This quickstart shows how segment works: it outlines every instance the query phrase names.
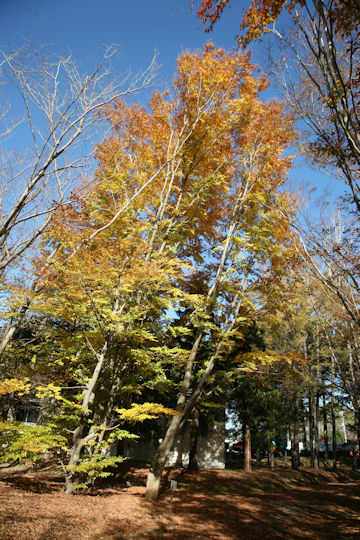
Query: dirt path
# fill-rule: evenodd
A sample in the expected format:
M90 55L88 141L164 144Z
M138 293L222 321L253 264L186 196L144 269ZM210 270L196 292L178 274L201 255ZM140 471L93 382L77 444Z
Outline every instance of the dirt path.
M343 540L360 537L360 475L337 474L321 471L316 474L308 470L294 471L287 469L279 469L275 471L261 470L248 474L235 471L204 471L189 474L179 471L168 471L164 480L164 490L157 502L149 501L144 498L145 469L131 469L127 476L132 485L126 494L124 478L113 481L112 485L106 485L93 490L91 494L65 495L62 491L62 478L46 473L31 473L3 476L0 482L0 539L7 539L107 539L203 539L207 538L224 540L231 539L330 539ZM177 478L179 487L171 505L168 487L170 478Z

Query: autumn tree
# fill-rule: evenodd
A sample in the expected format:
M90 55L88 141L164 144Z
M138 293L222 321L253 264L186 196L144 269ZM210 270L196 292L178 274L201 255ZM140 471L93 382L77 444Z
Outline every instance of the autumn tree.
M0 144L1 166L0 207L0 282L6 288L4 281L18 262L26 266L26 257L33 255L35 246L60 205L68 201L72 189L91 176L94 165L94 137L98 140L101 132L105 134L105 126L100 121L98 112L106 104L149 86L156 75L157 69L155 59L144 72L133 76L129 73L119 76L114 69L116 50L110 47L104 50L103 56L94 68L88 72L83 71L70 53L59 55L49 52L44 46L36 49L29 42L15 51L2 50L0 54L0 72L14 96L19 95L23 104L23 111L18 111L19 121L15 119L15 112L11 110L11 104L5 104L0 114ZM6 320L1 332L0 356L21 323L38 285L34 281L31 293L24 300L23 305ZM30 265L22 275L30 282ZM25 148L17 149L19 137ZM10 113L14 116L11 122Z
M305 383L308 366L304 353L304 344L310 323L310 310L307 295L301 284L301 265L298 257L294 256L284 273L272 276L270 289L260 289L260 298L263 306L258 318L258 324L263 336L265 347L279 360L270 366L268 370L261 369L264 374L264 382L254 369L254 378L259 379L257 386L264 389L264 396L260 395L259 399L265 403L269 401L269 412L263 415L265 424L269 437L269 443L275 438L284 440L289 438L291 444L292 466L296 469L299 465L299 446L301 426L303 422L303 400L307 387ZM271 452L273 444L268 444Z
M353 418L352 424L354 445L354 467L357 467L356 449L359 445L359 402L358 375L359 369L358 354L358 326L350 317L339 297L334 296L324 285L322 289L313 295L313 304L319 330L327 358L327 379L325 383L331 400L332 440L336 439L337 432L336 423L336 412L337 408L350 410ZM338 272L337 283L345 295L350 294L354 299L354 290L351 295L345 276ZM336 457L333 446L333 456L334 468L336 468Z
M304 411L306 414L306 439L310 454L310 464L316 468L320 465L319 440L323 437L325 458L332 456L334 469L337 465L336 447L335 442L339 441L338 416L345 410L351 411L349 418L355 432L357 432L357 415L358 405L356 375L358 368L356 347L358 327L350 316L341 299L341 294L356 301L357 295L346 275L341 272L340 259L350 256L345 242L343 250L339 251L339 266L328 266L320 256L324 250L317 251L313 243L311 252L304 250L302 263L284 279L280 293L275 295L276 287L269 299L271 305L268 314L264 320L265 337L269 347L281 352L293 349L298 357L293 367L293 373L289 370L284 370L284 389L285 395L298 394L298 426ZM317 232L316 238L329 242L334 236L334 230L326 224L322 230L319 224L312 223ZM327 277L339 288L340 296L335 293L325 281ZM335 229L339 232L339 221L335 221ZM330 439L332 442L332 453L328 449ZM349 258L347 269L351 270ZM290 280L289 284L285 285L286 280ZM285 310L282 304L285 299Z
M153 463L148 481L148 496L156 497L162 470L176 436L200 397L216 363L225 361L234 339L241 334L241 326L254 308L248 300L254 275L265 266L279 267L289 247L285 223L278 214L276 201L280 198L291 200L276 192L286 178L290 160L281 154L293 139L290 120L277 102L261 103L258 93L268 85L264 77L254 78L249 57L240 53L229 54L210 45L201 53L185 53L178 59L178 72L171 90L153 95L148 109L117 102L102 109L102 114L110 123L113 134L96 149L99 165L91 189L81 189L53 215L51 226L43 239L43 259L56 250L57 256L45 272L41 258L35 264L42 287L31 308L55 321L46 343L48 371L58 365L61 375L56 385L44 381L39 393L56 404L57 416L70 420L70 461L64 465L67 472L67 491L72 491L75 478L91 467L101 468L100 455L108 438L124 437L121 427L126 418L134 421L171 411L155 404L141 404L141 395L146 388L164 391L173 385L167 366L175 365L180 387L174 415ZM199 349L204 341L211 341L213 353L199 364ZM193 333L194 337L190 350L169 338ZM27 292L14 287L12 303L16 305ZM174 311L188 314L175 324L171 318Z
M228 53L209 44L202 53L180 55L172 90L154 94L147 109L117 101L103 108L101 115L111 123L112 135L97 147L98 168L91 188L81 188L52 217L51 226L42 238L43 255L34 263L41 289L33 301L32 310L54 321L42 346L48 349L45 357L36 351L32 365L47 363L47 375L56 367L60 371L56 382L45 377L37 392L53 404L58 421L65 423L68 443L72 447L69 462L64 462L67 478L66 490L70 493L81 475L92 470L99 471L111 462L102 453L111 442L128 435L123 431L124 421L138 421L166 412L173 415L149 473L147 495L156 498L163 468L176 436L201 396L216 364L224 362L255 308L249 299L257 276L264 273L266 268L281 269L290 244L286 223L278 212L279 201L290 207L293 200L277 191L286 179L291 159L282 154L294 138L290 120L277 102L262 103L258 95L268 84L264 75L255 79L249 57L241 53ZM170 375L172 365L176 366L179 393L172 411L154 403L141 403L141 396L148 388L160 392L175 387ZM20 303L28 291L13 286L10 310ZM193 334L191 345L183 348L175 338ZM205 342L210 342L211 356L199 357L199 351ZM54 250L57 254L51 266L43 264ZM176 322L172 317L175 312L186 313Z
M253 1L244 15L240 27L239 43L246 45L268 33L276 37L281 45L283 53L274 65L279 79L283 83L286 97L298 116L308 126L310 135L307 140L306 151L314 163L341 176L350 188L352 202L360 211L358 177L360 160L359 117L359 84L360 78L359 55L359 38L360 6L358 0L344 1L340 0L314 2L281 0L277 2ZM206 31L210 31L226 7L232 4L228 1L206 0L200 4L198 14L203 24L208 24ZM289 34L280 31L275 25L280 14L285 9L289 12L293 27ZM294 66L291 59L296 60Z
M222 234L219 244L220 254L217 248L209 283L204 289L201 310L196 309L191 322L197 328L193 343L186 359L180 391L176 406L177 415L172 418L165 436L154 457L147 480L147 497L156 498L163 468L176 436L202 394L216 364L226 359L235 338L241 334L241 322L247 314L249 291L252 285L250 277L258 266L274 258L284 250L284 246L274 246L272 238L277 237L277 242L283 233L274 229L274 198L278 186L282 183L288 162L281 155L282 150L290 141L285 134L286 126L281 118L281 108L275 103L263 105L254 94L250 104L244 108L246 92L251 78L247 79L244 87L241 75L235 73L230 63L223 58L222 65L228 69L227 80L233 81L228 92L229 104L239 107L236 114L231 117L229 124L232 143L229 147L235 154L229 154L228 160L233 159L233 169L227 179L230 189L228 194L229 210L225 216ZM198 353L202 340L212 339L214 351L203 367L198 365ZM211 71L207 65L209 60L205 54L203 58L193 57L192 62L196 61L205 81L205 74L214 73L216 58L212 59ZM273 124L267 128L267 121L274 122L276 109L280 122L275 129ZM271 119L267 114L272 110ZM211 83L217 82L211 77ZM242 56L237 56L238 63Z
M357 0L345 1L341 0L313 2L301 1L287 1L269 2L265 0L252 2L243 17L240 27L239 44L246 45L271 33L279 47L280 56L273 61L273 70L284 91L287 102L297 116L303 135L301 149L313 164L343 181L348 186L350 194L347 198L359 213L359 172L360 160L359 85L360 79L359 40L360 5ZM327 288L334 304L330 311L335 317L333 326L336 327L336 311L345 309L350 327L358 326L358 281L356 268L358 236L358 225L350 221L340 234L330 234L334 224L328 221L317 229L310 219L301 233L304 239L303 245L308 252L307 261L318 281L318 286ZM200 4L198 14L203 24L207 25L206 31L210 31L225 9L235 5L228 1L206 0ZM285 11L292 26L288 32L280 30L279 16ZM332 389L336 378L335 358L332 351ZM344 353L353 367L352 345L348 344L349 353ZM354 377L349 370L347 382L348 388L352 388Z

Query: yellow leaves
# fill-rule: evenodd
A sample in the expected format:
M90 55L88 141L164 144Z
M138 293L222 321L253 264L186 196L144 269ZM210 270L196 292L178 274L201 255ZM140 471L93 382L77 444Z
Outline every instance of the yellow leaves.
M41 458L46 453L55 448L59 448L66 451L67 447L65 438L57 433L52 424L29 426L19 422L0 420L0 444L0 461L8 461L29 459L34 462Z
M304 357L295 351L283 354L273 351L268 350L264 351L253 351L239 355L236 359L241 365L235 371L239 373L244 372L251 372L255 373L259 372L263 373L267 368L279 366L283 367L285 365L290 367L297 363L304 363L305 361Z
M28 394L30 390L30 384L27 379L21 380L13 378L14 379L8 379L0 380L0 396L7 394L18 392L20 396L21 395Z
M130 409L117 409L115 410L119 415L121 419L125 420L130 423L142 422L149 419L155 419L165 414L168 415L174 415L178 414L174 409L167 408L162 405L157 403L152 403L147 402L140 404L135 404L133 403Z
M166 346L161 346L157 347L151 347L149 351L153 362L159 362L162 364L174 364L180 366L184 364L188 356L188 351L185 350L179 347L174 347L170 348ZM188 335L192 332L189 329L178 327L175 329L169 328L171 329L174 337L177 337L181 335Z
M87 478L87 482L79 483L74 484L72 490L86 489L88 487L88 483L92 481L96 478L104 478L109 476L112 474L104 469L111 467L113 467L117 464L121 463L127 459L120 456L105 456L97 453L81 460L76 467L66 466L67 470L75 472Z
M259 207L268 204L266 189L278 186L283 176L284 165L280 155L291 134L280 104L262 104L257 95L266 83L263 77L255 78L252 73L253 68L247 55L217 49L210 43L201 53L184 53L178 59L178 74L171 91L154 94L148 112L144 107L128 106L120 101L104 108L103 114L113 126L113 135L97 148L98 163L97 180L85 199L80 197L54 222L48 238L65 239L68 251L97 227L107 222L123 202L128 200L157 170L161 171L148 189L144 191L114 223L67 263L66 271L55 278L49 275L47 306L42 308L47 314L64 318L76 326L79 319L85 327L103 326L122 334L132 320L140 319L143 315L127 309L128 320L116 317L121 310L113 310L113 303L117 297L121 307L140 292L143 299L151 290L152 297L167 298L158 302L157 313L171 309L176 297L182 297L173 285L191 268L184 256L202 265L202 239L216 246L221 239L219 224L225 221L231 211L236 190L244 182L246 162L253 153L257 155L258 165L252 168L251 181L254 185L244 203L249 209L243 224L245 228ZM169 166L161 168L171 156ZM182 260L177 260L176 250L181 254ZM181 153L173 155L180 146Z
M190 328L178 325L174 326L169 326L169 328L168 329L172 336L175 337L181 336L190 335L192 331Z
M263 351L259 350L241 354L237 357L237 361L241 363L241 367L238 368L239 372L244 371L246 372L251 371L257 372L261 366L269 366L277 362L283 361L285 358L280 354L276 352L272 351Z
M88 409L84 409L82 405L74 401L70 401L63 396L61 392L62 388L50 382L47 386L38 386L37 388L36 397L40 399L48 398L52 400L55 400L60 403L65 407L73 412L78 413L88 413Z
M98 167L93 185L74 195L70 205L59 210L46 234L44 246L60 246L52 271L45 273L42 291L33 307L56 323L49 334L52 367L57 370L77 372L82 382L90 378L101 352L106 351L100 378L119 369L124 376L119 394L129 392L141 394L144 387L165 388L171 384L166 377L168 365L182 368L189 352L180 342L190 341L193 330L200 327L213 347L223 338L222 360L231 351L234 341L243 339L238 328L246 322L242 314L257 311L257 301L250 302L246 277L269 262L271 254L281 259L281 227L277 225L274 194L285 178L289 160L281 155L293 137L290 122L278 103L262 104L258 92L268 84L264 77L255 77L249 55L217 49L210 43L202 53L183 53L178 61L178 74L170 91L154 94L148 109L119 102L105 108L102 114L108 119L113 130L112 136L97 147ZM156 404L143 404L119 410L120 417L132 423L175 412ZM226 232L231 221L236 225L215 300L209 305L208 292L217 274L217 264L224 252ZM38 397L56 400L78 413L81 407L65 400L58 385L49 385L38 389ZM241 313L235 322L235 329L224 338L223 328L227 317L236 317L232 303L236 294L243 296ZM182 311L184 319L176 326L171 323ZM83 242L100 227L102 231L89 242ZM128 203L126 209L112 221L121 206ZM141 191L151 177L152 184ZM75 248L76 254L69 260L68 256Z
M306 362L306 360L304 356L296 352L289 352L283 355L282 354L282 359L288 364L298 363L305 364Z
M44 387L39 386L37 389L36 397L40 399L46 398L47 397L60 401L64 400L61 394L61 387L58 386L52 383L50 383L46 386L42 386Z
M132 338L137 340L137 344L140 344L144 342L148 343L149 342L155 342L157 339L152 332L147 330L144 328L133 328L129 327L129 328L123 331L122 335L128 337L132 340Z

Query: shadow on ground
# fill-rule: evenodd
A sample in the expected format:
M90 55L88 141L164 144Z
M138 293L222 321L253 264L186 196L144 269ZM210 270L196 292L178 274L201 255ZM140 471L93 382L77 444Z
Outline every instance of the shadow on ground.
M327 539L346 540L360 537L360 474L349 470L336 473L324 470L315 471L304 469L295 472L282 466L273 471L264 469L248 473L241 471L209 471L189 472L178 469L167 469L164 474L159 500L152 501L145 498L146 467L129 467L118 472L109 482L104 482L85 492L71 496L63 493L63 480L61 476L33 472L29 474L2 476L0 484L0 503L3 509L0 521L0 538L55 539L68 539L76 537L92 540L100 538L126 540L134 538L155 539L245 539ZM171 504L169 486L172 479L177 479L178 487ZM126 494L125 479L130 480L131 486Z

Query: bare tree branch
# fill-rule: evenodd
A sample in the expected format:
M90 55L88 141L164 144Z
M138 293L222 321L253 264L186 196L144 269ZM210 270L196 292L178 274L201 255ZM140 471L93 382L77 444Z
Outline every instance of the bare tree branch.
M138 91L152 84L157 72L155 57L146 70L134 76L128 73L121 77L115 76L112 65L117 51L114 47L106 48L100 61L90 73L83 72L70 53L64 56L48 53L44 47L36 50L27 42L23 47L15 52L0 51L0 66L9 81L17 88L24 105L24 119L9 127L4 125L0 132L0 155L2 159L0 187L0 276L19 257L34 244L47 227L56 208L65 201L81 172L85 173L91 167L94 150L91 138L102 129L102 120L95 113L108 103ZM21 152L21 156L9 148L9 135L23 144L25 139L31 149ZM3 125L5 118L3 114L0 119Z

